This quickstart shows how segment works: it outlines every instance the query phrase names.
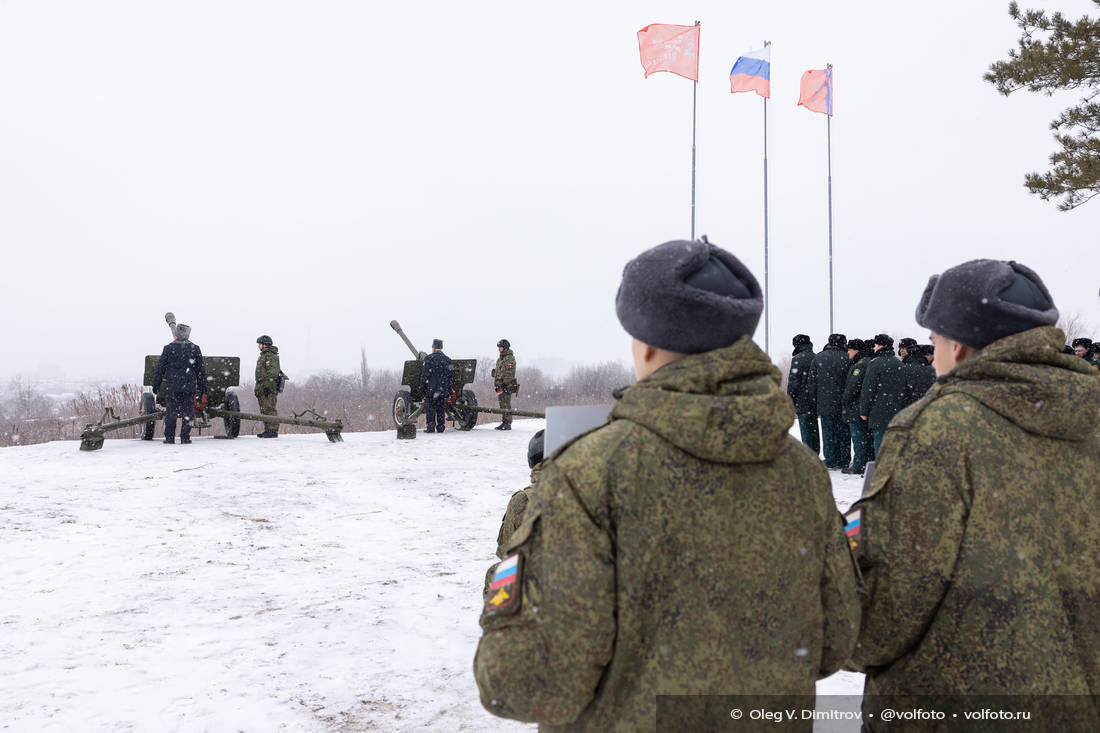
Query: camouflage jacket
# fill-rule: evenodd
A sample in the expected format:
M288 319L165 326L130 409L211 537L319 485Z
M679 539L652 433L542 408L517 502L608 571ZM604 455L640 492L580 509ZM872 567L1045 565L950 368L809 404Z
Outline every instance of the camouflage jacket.
M524 489L513 494L510 499L503 517L497 539L497 558L505 559L507 543L515 531L521 526L531 493L540 473L543 463L539 463L531 470L530 485Z
M254 394L259 397L265 393L273 394L277 392L277 384L280 368L278 350L277 346L268 346L260 351L256 365Z
M516 362L514 354L510 348L502 350L492 373L495 389L507 388L516 381Z
M795 418L791 401L780 388L780 372L746 336L730 347L687 357L665 366L626 391L611 413L609 424L587 433L555 453L544 466L519 528L504 545L509 556L498 565L493 586L513 578L511 599L501 595L507 586L488 591L474 670L483 705L497 716L540 722L542 731L653 731L658 694L814 693L816 679L837 669L849 655L858 628L857 575L825 469L814 455L787 433ZM504 569L522 561L515 575Z
M848 515L867 588L854 664L867 672L866 692L872 694L1100 694L1100 495L1095 482L1100 473L1100 375L1079 358L1061 353L1064 335L1055 328L1035 328L994 342L939 379L924 398L899 413L888 428L870 486Z

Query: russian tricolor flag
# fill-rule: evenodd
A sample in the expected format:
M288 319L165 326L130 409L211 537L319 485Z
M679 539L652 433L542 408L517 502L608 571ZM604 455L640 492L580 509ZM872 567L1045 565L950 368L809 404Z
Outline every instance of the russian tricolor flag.
M738 58L730 73L731 87L731 93L746 92L754 91L759 95L765 98L770 98L770 44L761 49L751 51Z

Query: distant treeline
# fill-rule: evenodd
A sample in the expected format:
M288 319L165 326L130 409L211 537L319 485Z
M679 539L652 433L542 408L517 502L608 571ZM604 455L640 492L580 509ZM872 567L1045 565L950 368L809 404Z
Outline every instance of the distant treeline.
M25 379L14 379L0 398L0 447L32 444L65 439L78 439L86 424L96 422L110 409L121 419L138 415L142 389L139 385L101 386L59 402L38 391ZM395 392L401 389L399 370L370 370L364 355L357 373L321 372L300 381L292 378L278 399L278 413L288 415L312 410L326 417L342 419L345 432L393 430L392 403ZM520 392L513 400L514 409L542 410L551 405L597 404L612 401L611 391L634 382L633 372L621 363L613 362L575 367L559 379L521 362L517 371ZM498 406L491 376L495 358L479 359L473 390L480 405ZM243 412L259 412L251 379L236 389ZM138 438L139 427L130 427L108 433L107 438ZM263 424L244 421L241 428L241 436L259 433ZM215 419L211 428L199 434L224 435L222 419ZM285 425L280 428L281 433L317 432L308 428ZM480 422L499 422L499 415L480 415ZM163 431L158 421L157 436Z

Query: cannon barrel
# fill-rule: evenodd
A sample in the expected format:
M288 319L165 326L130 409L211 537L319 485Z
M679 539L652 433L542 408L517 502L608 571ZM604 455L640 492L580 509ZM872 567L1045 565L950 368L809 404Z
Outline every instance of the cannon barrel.
M391 320L390 325L391 327L401 338L417 360L422 360L426 355L423 351L418 351L402 329L399 323L395 320Z

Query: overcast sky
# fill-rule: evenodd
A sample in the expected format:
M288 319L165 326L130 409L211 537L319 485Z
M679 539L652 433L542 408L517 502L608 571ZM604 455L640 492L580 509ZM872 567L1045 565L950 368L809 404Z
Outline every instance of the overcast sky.
M1077 94L999 96L981 74L1017 43L1006 0L936 0L921 4L776 0L768 3L697 2L405 3L252 0L178 3L0 0L0 236L4 265L0 377L54 373L79 380L140 378L143 357L170 340L162 313L172 309L207 355L239 355L250 367L258 334L273 336L288 374L356 370L362 345L372 366L397 368L408 353L387 324L396 317L422 349L439 336L451 357L490 356L499 337L510 338L519 359L584 363L630 357L612 305L624 262L649 246L690 235L692 82L667 73L643 78L635 32L650 23L702 24L698 115L697 232L740 256L763 281L762 99L752 94L730 95L728 73L738 54L772 40L772 101L768 104L772 354L780 359L795 332L809 332L820 347L828 330L826 117L796 107L801 72L833 62L836 90L832 135L836 329L861 338L882 331L925 338L912 315L928 275L973 257L1017 258L1043 275L1060 309L1100 326L1100 200L1066 214L1024 191L1023 174L1044 169L1055 144L1047 125ZM1095 7L1084 0L1022 3L1082 15Z

